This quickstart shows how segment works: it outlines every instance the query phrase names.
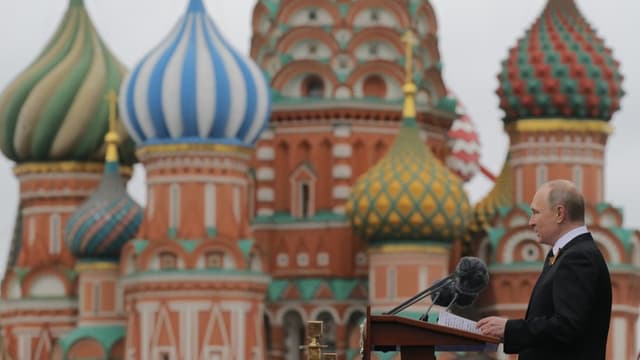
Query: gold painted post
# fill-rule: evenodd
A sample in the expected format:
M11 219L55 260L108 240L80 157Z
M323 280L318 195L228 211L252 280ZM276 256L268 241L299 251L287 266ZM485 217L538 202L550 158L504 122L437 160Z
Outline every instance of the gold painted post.
M307 356L307 360L322 360L322 348L327 347L324 345L320 345L320 338L323 332L323 321L309 321L307 324L308 344L305 346L301 346L301 348L306 349Z
M337 360L337 354L335 353L327 353L323 354L323 360Z

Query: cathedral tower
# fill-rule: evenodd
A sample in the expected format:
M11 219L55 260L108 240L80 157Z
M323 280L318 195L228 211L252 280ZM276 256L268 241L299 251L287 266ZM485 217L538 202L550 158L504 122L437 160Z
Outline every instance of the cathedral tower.
M563 178L573 181L585 197L587 225L608 263L612 278L613 306L607 359L632 359L635 349L634 329L637 318L638 290L633 284L639 280L637 275L640 241L636 233L622 226L623 212L604 201L604 170L606 143L612 129L608 123L618 109L623 92L621 88L622 76L619 72L619 64L579 11L574 0L549 0L542 13L526 33L510 51L498 77L500 82L497 92L505 116L503 120L510 139L509 154L493 191L476 206L477 218L486 235L476 247L477 251L490 265L491 285L481 300L483 314L496 313L510 317L522 317L548 248L543 248L537 241L536 234L528 227L529 203L538 187L550 180Z
M267 308L267 327L272 346L269 350L272 359L301 359L298 347L304 340L304 324L308 319L325 321L325 341L331 350L351 358L359 349L359 324L368 301L367 282L369 270L367 244L352 233L345 207L354 182L385 155L396 138L402 123L402 106L406 56L402 36L407 29L413 29L417 40L416 52L411 55L414 65L412 76L416 83L416 132L442 162L447 154L447 133L455 117L455 100L449 97L441 75L442 65L437 44L437 24L433 10L427 1L385 1L373 0L351 1L276 1L262 0L257 2L252 18L253 32L250 54L268 75L273 95L273 110L270 125L259 140L253 162L255 191L254 224L257 244L270 259L266 266L272 277Z
M127 130L137 143L138 155L147 172L147 204L142 225L137 237L124 247L120 264L127 322L126 356L142 360L163 359L196 359L205 358L264 359L266 348L263 323L263 304L269 279L263 272L264 255L255 248L249 223L248 200L250 184L249 167L254 143L266 124L270 110L270 93L262 72L251 60L243 57L227 43L206 11L202 0L191 0L185 13L165 39L138 64L124 82L121 89L120 108Z
M442 164L431 152L420 138L417 131L415 100L416 87L413 82L411 56L414 44L412 32L408 32L405 37L407 60L404 90L403 124L390 150L379 162L356 181L347 204L347 209L353 229L360 237L368 242L369 270L369 303L373 312L388 311L401 302L421 291L437 280L446 276L449 272L453 241L463 236L471 218L471 209L460 179ZM406 315L417 317L425 312L428 304L416 304Z
M13 357L21 359L39 358L51 350L59 338L74 327L77 314L75 258L63 240L63 231L70 216L85 199L98 186L103 169L104 149L103 139L108 127L107 105L104 100L108 91L118 89L125 69L107 48L96 32L82 0L71 0L62 21L52 38L38 57L4 90L0 99L0 148L5 155L16 163L14 170L20 186L17 216L6 273L2 283L2 307L0 319L9 352ZM130 141L120 125L117 131L125 141L120 150L125 165L124 172L130 175L134 157Z

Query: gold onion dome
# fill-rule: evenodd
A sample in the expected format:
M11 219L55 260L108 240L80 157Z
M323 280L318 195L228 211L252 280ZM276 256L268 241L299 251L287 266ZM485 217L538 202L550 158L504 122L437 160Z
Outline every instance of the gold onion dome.
M514 204L512 192L513 182L513 173L510 161L510 154L507 154L503 167L495 182L494 186L487 195L474 206L474 214L475 220L470 229L475 232L486 230L490 226L493 219L500 208L512 206Z
M48 161L90 161L103 162L105 149L103 139L108 129L108 109L103 99L110 90L117 90L126 71L124 67L108 49L96 31L82 0L69 0L69 5L62 21L57 30L42 52L0 95L0 148L5 155L18 163ZM127 137L123 126L118 124L117 131L123 140L119 147L122 163L129 165L135 162L133 142Z
M393 145L387 154L373 167L359 178L354 185L346 206L352 227L362 238L375 242L400 241L426 241L449 242L464 235L472 217L469 201L459 178L441 163L431 152L421 139L415 117L415 86L410 76L407 76L407 82L404 87L405 101L403 112L403 124ZM407 64L407 74L411 74L411 64Z

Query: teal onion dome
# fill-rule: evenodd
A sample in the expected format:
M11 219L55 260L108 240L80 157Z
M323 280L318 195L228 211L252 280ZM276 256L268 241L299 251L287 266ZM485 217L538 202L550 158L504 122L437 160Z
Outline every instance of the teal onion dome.
M143 219L143 209L128 195L123 179L120 175L116 146L118 139L118 134L110 130L105 137L107 145L107 159L102 180L96 192L72 214L65 228L65 240L72 253L78 258L118 258L121 249L127 241L134 237ZM113 97L113 104L115 113L115 91Z
M64 18L51 39L37 58L3 90L0 96L0 149L10 159L18 163L56 161L104 161L103 138L108 129L108 113L104 98L109 90L118 90L126 69L108 49L96 31L82 0L70 0ZM135 162L133 141L127 138L125 129L121 125L117 132L124 138L119 150L124 164L130 165Z

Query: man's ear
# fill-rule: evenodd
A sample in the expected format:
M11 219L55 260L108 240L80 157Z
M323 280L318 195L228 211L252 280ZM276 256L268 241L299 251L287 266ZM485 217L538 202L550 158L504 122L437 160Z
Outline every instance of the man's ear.
M559 224L563 222L566 215L566 209L564 205L557 205L556 208L556 215L557 223Z

